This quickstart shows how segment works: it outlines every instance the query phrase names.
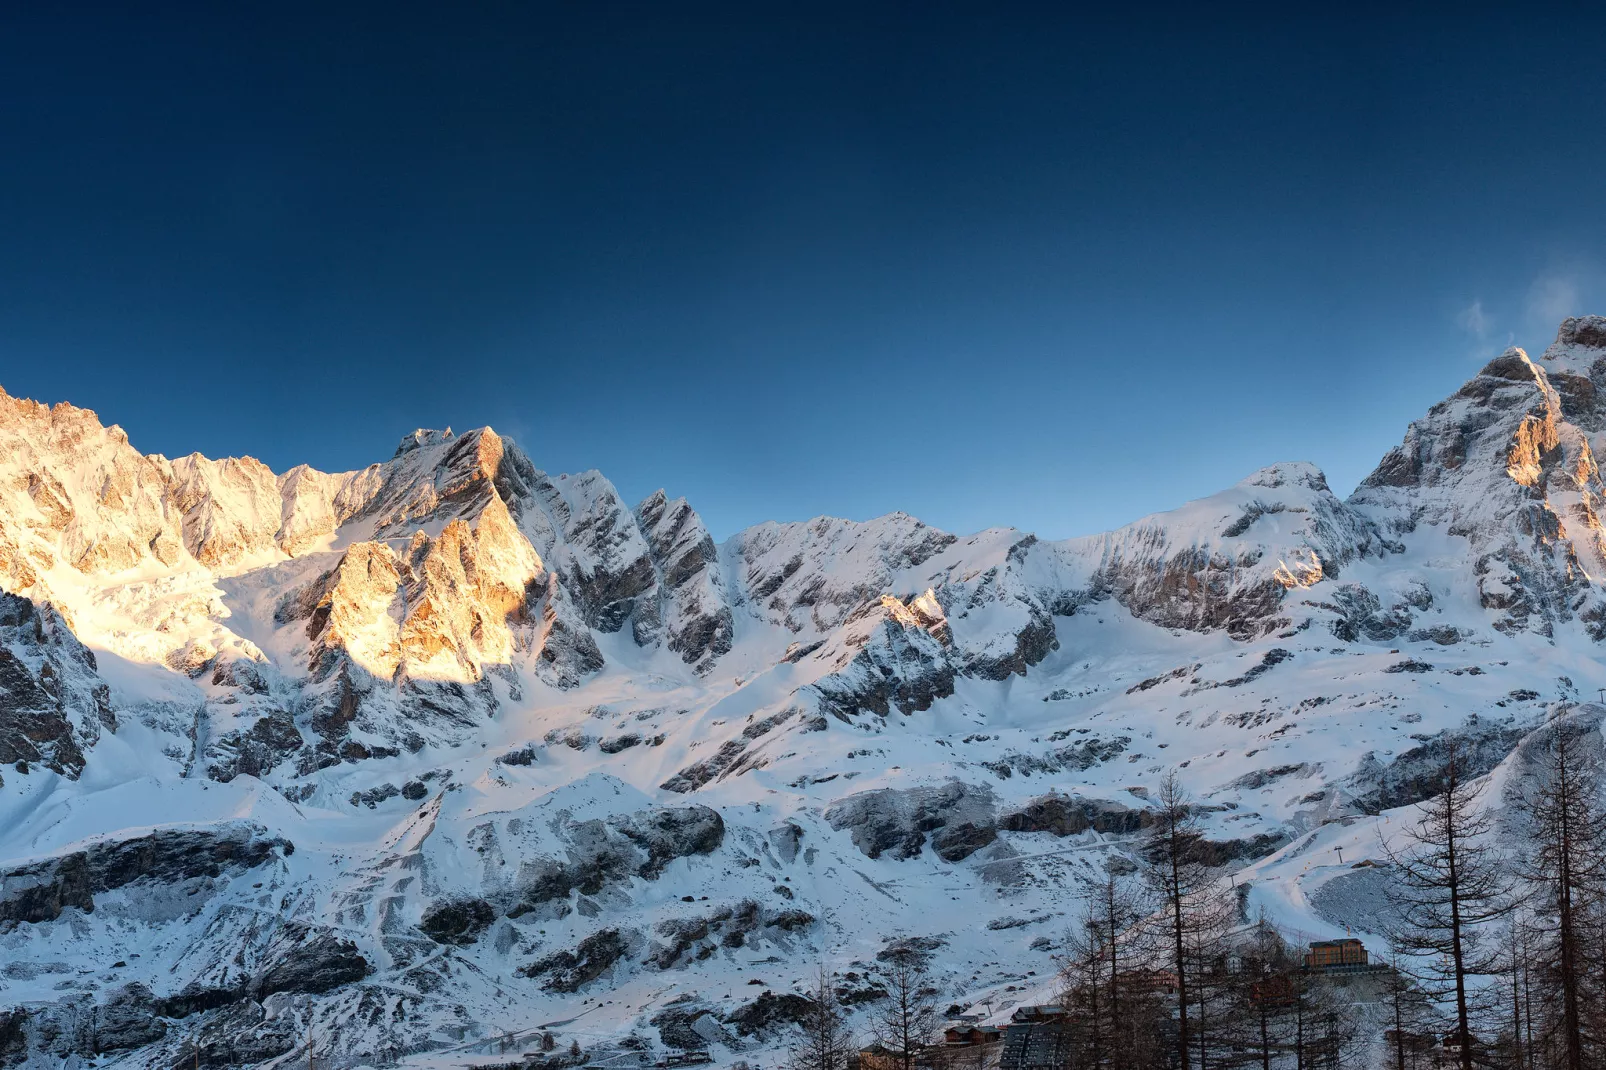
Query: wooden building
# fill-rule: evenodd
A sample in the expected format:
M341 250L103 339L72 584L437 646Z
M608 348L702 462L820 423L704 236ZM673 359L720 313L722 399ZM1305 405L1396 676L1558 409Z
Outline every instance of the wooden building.
M1002 1042L1005 1032L1001 1027L970 1024L958 1024L947 1027L944 1034L944 1045L950 1047L982 1045Z
M1364 967L1369 964L1368 953L1360 940L1353 938L1312 942L1309 951L1303 958L1306 970L1325 970L1349 967Z

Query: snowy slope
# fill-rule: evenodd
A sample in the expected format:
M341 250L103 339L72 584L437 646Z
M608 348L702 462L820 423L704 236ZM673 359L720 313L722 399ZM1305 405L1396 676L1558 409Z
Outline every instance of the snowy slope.
M861 978L892 939L928 945L953 1003L1001 1008L1042 988L1088 883L1125 867L1158 777L1176 767L1248 904L1314 935L1361 924L1368 836L1421 799L1433 759L1452 738L1494 771L1544 718L1606 688L1601 625L1597 381L1606 378L1606 320L1569 321L1540 360L1508 352L1425 416L1347 503L1310 464L1273 464L1220 493L1100 536L1051 543L1005 528L958 538L906 516L759 525L716 545L690 504L658 492L632 509L600 473L551 476L495 432L414 431L389 459L354 473L272 472L255 460L147 457L85 410L0 398L0 1064L107 1058L122 1066L170 1065L197 1043L207 1065L274 1065L302 1057L309 1024L338 1065L499 1050L498 1035L546 1027L601 1054L634 1035L650 1048L709 1047L725 1062L783 1043L791 1001L820 960Z

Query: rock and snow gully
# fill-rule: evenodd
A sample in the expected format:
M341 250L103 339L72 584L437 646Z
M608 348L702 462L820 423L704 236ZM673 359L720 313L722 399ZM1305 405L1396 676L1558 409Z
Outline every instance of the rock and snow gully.
M1053 542L1002 528L960 538L906 516L761 524L716 543L690 504L658 492L632 508L599 472L552 476L494 431L414 431L386 461L352 473L274 472L253 459L147 456L85 409L0 400L0 1065L282 1065L313 1030L335 1066L423 1059L543 1025L586 1046L707 1047L727 1062L784 1042L787 1013L818 962L860 971L892 940L919 940L955 1004L1023 999L1053 973L1053 952L1089 884L1126 866L1157 778L1174 767L1197 800L1222 864L1250 886L1244 902L1315 936L1365 924L1337 849L1364 856L1390 811L1419 801L1434 760L1454 741L1485 770L1509 769L1528 734L1560 710L1600 723L1593 697L1606 683L1606 556L1597 452L1606 433L1606 318L1569 319L1540 358L1511 349L1421 418L1347 501L1308 463L1273 464L1220 493L1098 536Z

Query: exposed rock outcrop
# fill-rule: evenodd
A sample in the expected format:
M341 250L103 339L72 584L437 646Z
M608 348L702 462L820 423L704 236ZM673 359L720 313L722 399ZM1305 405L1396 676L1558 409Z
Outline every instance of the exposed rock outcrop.
M881 789L849 796L831 805L825 815L833 830L849 830L854 845L870 859L885 855L904 860L919 855L931 835L934 849L947 861L959 861L994 838L979 830L994 828L997 807L991 790L954 780L939 786L904 789Z
M600 977L626 955L629 949L629 938L618 929L604 929L594 933L580 941L574 949L557 952L520 967L518 971L522 976L542 979L542 988L561 993L573 993Z
M1061 837L1076 835L1090 830L1109 835L1127 835L1139 832L1153 821L1149 811L1112 801L1083 799L1054 794L1037 798L1001 817L998 824L1001 829L1016 832L1044 832Z
M90 913L95 908L94 896L138 882L173 884L199 877L213 877L254 868L294 851L293 844L249 823L240 822L199 829L161 829L140 837L102 842L77 850L0 870L0 922L37 923L57 919L68 906Z
M564 847L563 857L543 856L527 857L519 863L513 884L510 916L517 916L573 893L594 896L610 885L628 882L633 877L649 881L658 879L670 863L689 856L709 854L721 847L726 829L719 813L706 806L653 808L620 816L608 822L598 819L560 823L557 836Z
M829 517L798 524L766 524L745 530L732 539L731 547L747 602L764 618L796 632L805 629L822 632L836 628L861 607L876 602L890 589L898 571L921 565L957 541L954 536L930 527L905 514L895 513L864 524Z
M1418 738L1417 745L1384 762L1373 754L1364 755L1357 770L1344 785L1358 812L1371 813L1419 802L1442 792L1445 763L1453 754L1462 779L1472 779L1486 774L1504 759L1527 733L1528 728L1491 722L1473 715L1460 728Z
M1500 631L1530 630L1549 635L1559 622L1580 618L1595 638L1606 637L1606 603L1589 577L1606 574L1606 556L1597 508L1605 492L1590 442L1590 430L1601 425L1602 413L1593 378L1606 349L1598 346L1595 322L1569 319L1541 361L1533 362L1521 349L1508 349L1453 395L1410 426L1403 443L1389 453L1349 501L1395 535L1407 537L1421 525L1468 539L1480 601Z
M363 979L371 972L371 966L353 942L323 928L292 921L279 929L262 953L263 964L246 989L250 999L259 1003L275 993L284 992L320 994Z
M652 613L637 614L636 640L644 645L658 637L655 621L661 626L667 647L700 671L708 672L715 660L731 650L735 626L719 566L717 547L700 518L682 498L669 501L660 489L637 506L635 516L649 544L659 579L659 600Z
M85 751L99 739L102 730L115 730L116 722L107 685L98 678L95 656L78 641L58 612L48 605L36 605L28 599L0 591L0 764L35 763L74 779L85 768Z
M497 912L491 904L483 899L467 898L436 902L426 909L418 927L433 940L443 944L466 945L474 943L496 918Z
M1162 626L1201 631L1220 629L1239 639L1249 639L1288 626L1283 604L1290 592L1305 589L1338 575L1344 566L1357 558L1382 555L1390 548L1373 522L1332 495L1322 472L1308 464L1279 464L1260 470L1229 490L1172 512L1147 518L1108 534L1062 544L1062 552L1091 566L1087 587L1094 594L1107 592L1136 617Z
M868 608L815 657L822 659L835 657L836 669L813 683L823 709L845 720L863 711L884 716L894 711L909 714L929 709L935 700L954 694L955 669L950 654L939 636L947 629L946 621L939 616L929 624L893 598Z

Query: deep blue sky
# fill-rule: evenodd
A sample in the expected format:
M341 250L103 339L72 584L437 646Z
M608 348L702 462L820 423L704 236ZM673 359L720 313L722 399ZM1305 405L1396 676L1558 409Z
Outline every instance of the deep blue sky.
M148 452L250 453L280 470L302 461L337 470L384 458L411 427L495 425L553 472L601 467L632 501L661 485L691 499L721 536L749 523L830 513L861 518L900 508L955 531L1008 523L1055 537L1099 530L1223 487L1267 462L1308 458L1346 493L1416 417L1509 341L1541 349L1564 313L1606 310L1602 29L1570 17L1377 16L1291 22L1267 16L1203 20L1134 7L1126 20L908 3L876 6L391 6L369 10L218 5L137 18L10 4L0 19L0 384L13 394L92 406Z

